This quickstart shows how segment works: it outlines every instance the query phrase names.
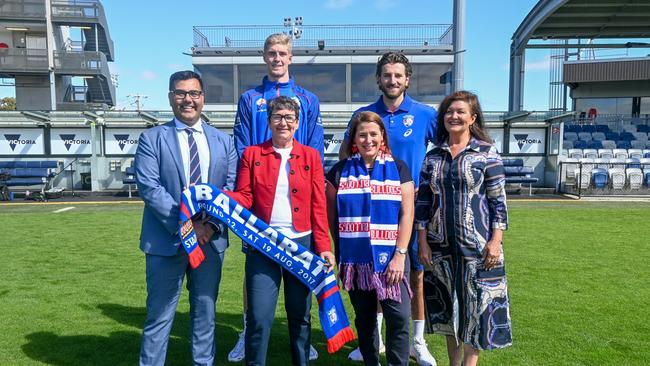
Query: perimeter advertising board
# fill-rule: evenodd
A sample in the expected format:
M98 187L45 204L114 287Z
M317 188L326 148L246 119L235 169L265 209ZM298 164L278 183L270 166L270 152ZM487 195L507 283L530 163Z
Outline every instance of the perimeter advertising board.
M523 128L516 129L514 128L510 130L509 143L509 154L545 154L546 138L546 129L521 129Z
M92 155L91 138L91 132L89 128L52 128L50 131L51 155L72 155L76 156L81 155Z
M30 129L26 128L21 129L15 128L2 128L0 131L0 155L18 155L23 156L44 155L45 151L44 144L44 130L34 128Z
M138 139L141 133L145 129L108 128L104 130L105 146L105 151L106 155L135 155L137 149Z
M489 127L488 132L490 136L494 141L494 145L497 149L500 154L504 151L503 147L504 135L504 129L502 128L490 128Z

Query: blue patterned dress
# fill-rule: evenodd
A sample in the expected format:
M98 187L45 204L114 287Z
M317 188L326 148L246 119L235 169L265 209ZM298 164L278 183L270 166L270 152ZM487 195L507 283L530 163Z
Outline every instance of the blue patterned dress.
M472 138L466 148L453 159L447 142L437 146L427 154L422 166L419 189L416 205L416 220L419 228L426 228L428 242L432 250L433 274L425 275L425 284L428 320L435 332L453 336L458 340L480 350L508 347L512 342L511 325L505 271L502 257L498 266L490 270L484 269L483 250L491 237L493 229L506 230L508 220L506 203L504 170L501 158L493 145Z

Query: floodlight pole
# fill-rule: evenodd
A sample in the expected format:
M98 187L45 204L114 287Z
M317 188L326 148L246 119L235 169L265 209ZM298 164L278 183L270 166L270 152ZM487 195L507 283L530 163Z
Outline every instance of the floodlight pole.
M453 13L453 28L453 36L454 58L452 77L452 90L453 92L464 89L464 56L465 48L464 44L465 22L465 0L454 0Z

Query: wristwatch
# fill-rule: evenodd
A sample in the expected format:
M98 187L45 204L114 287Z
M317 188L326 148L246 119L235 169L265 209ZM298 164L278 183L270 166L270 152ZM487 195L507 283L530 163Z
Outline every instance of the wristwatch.
M408 249L406 248L397 248L396 251L401 254L404 255L406 255L408 251Z

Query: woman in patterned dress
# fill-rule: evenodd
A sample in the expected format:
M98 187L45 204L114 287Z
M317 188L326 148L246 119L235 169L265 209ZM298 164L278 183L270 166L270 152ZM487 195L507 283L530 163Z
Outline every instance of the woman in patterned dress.
M437 121L437 146L427 154L423 163L416 205L416 217L421 262L429 264L433 274L425 279L428 318L436 332L446 335L449 360L451 366L473 366L477 364L480 351L506 347L512 343L508 296L502 249L502 237L508 221L506 203L504 170L501 158L484 128L484 121L478 98L472 93L460 91L447 96L440 105Z

